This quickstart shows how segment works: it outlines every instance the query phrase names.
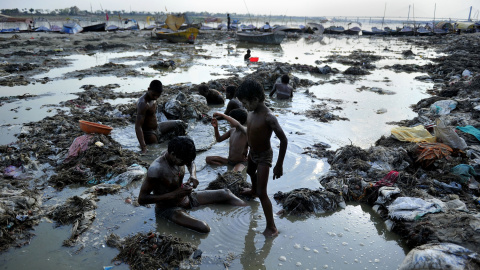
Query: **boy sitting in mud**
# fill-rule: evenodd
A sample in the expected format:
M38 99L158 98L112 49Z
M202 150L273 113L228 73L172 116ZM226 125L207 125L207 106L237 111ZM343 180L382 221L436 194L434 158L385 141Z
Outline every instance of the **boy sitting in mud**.
M187 127L186 123L180 120L172 120L158 123L156 115L157 109L157 100L162 93L163 89L162 83L158 80L153 80L150 85L147 91L137 102L137 113L135 125L135 130L137 138L139 142L142 153L146 153L147 150L146 145L160 142L160 139L163 134L174 132L178 135L184 135Z
M269 170L272 165L273 153L270 142L273 131L280 141L280 146L279 153L276 164L273 170L273 179L280 178L283 174L283 163L286 152L288 141L283 131L276 118L266 106L264 102L265 98L264 90L261 84L254 80L247 79L241 83L237 90L237 97L242 103L246 109L250 112L247 119L247 127L245 131L250 149L248 156L247 172L251 179L252 183L252 190L245 190L245 194L259 197L266 219L266 228L263 233L267 237L278 236L278 231L274 222L272 205L267 193L267 187L269 174ZM241 129L244 126L237 126Z
M221 105L225 102L223 97L221 93L216 90L212 89L208 89L210 88L205 84L203 83L199 86L198 87L198 91L200 95L204 96L207 100L207 104L212 105Z
M247 52L244 56L244 61L248 61L249 60L251 56L251 52L250 49L247 49Z
M202 233L209 233L210 227L205 221L199 220L189 215L185 210L202 205L217 203L228 204L238 206L246 206L245 202L234 195L229 189L215 190L207 190L195 192L193 190L198 186L199 182L196 177L196 167L194 161L196 154L196 149L193 140L187 137L181 136L171 140L168 145L168 150L155 160L153 161L148 170L146 178L142 184L139 194L138 203L143 205L148 204L156 204L155 215L159 215L177 224ZM190 176L186 183L182 183L185 173L185 165L187 166Z
M293 88L290 86L288 84L290 80L289 76L285 73L281 78L281 83L279 83L275 84L273 89L272 90L269 95L271 97L273 96L275 92L277 92L277 96L275 96L279 99L288 99L293 97Z
M214 128L216 141L221 142L229 138L229 153L227 158L220 156L206 156L206 163L212 165L228 165L233 167L233 171L243 171L246 165L248 149L247 135L244 130L237 128L241 125L244 125L247 119L247 112L243 109L235 109L230 112L230 116L220 113L214 113L211 123ZM221 136L218 129L218 122L216 117L221 117L229 122L232 128Z

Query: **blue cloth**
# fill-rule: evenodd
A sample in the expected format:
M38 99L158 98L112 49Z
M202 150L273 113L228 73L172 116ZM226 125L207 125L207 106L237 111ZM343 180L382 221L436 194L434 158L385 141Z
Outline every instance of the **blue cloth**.
M457 126L456 129L463 131L463 132L468 133L474 136L480 141L480 130L479 130L474 127L470 125L467 126L463 127L461 127Z

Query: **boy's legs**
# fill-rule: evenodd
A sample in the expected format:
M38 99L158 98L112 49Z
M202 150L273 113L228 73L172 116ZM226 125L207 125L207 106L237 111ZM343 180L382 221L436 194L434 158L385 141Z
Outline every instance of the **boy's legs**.
M183 208L177 207L177 209L167 210L172 212L167 212L159 215L171 221L176 224L195 231L203 233L207 233L210 232L210 228L206 222L195 218L189 215Z
M228 163L228 159L224 157L218 156L207 156L206 159L206 163L212 165L226 165Z
M270 167L267 165L259 164L257 170L256 180L257 184L256 183L257 188L256 191L259 198L260 199L265 216L266 220L266 228L263 234L268 237L273 237L278 235L278 231L274 221L272 204L268 196L267 191L267 187ZM252 181L252 187L253 185L253 179Z
M228 204L238 206L246 206L246 203L242 200L236 196L228 189L220 189L218 190L208 190L200 191L196 192L196 197L199 205L213 204L216 203Z
M250 189L247 188L243 190L242 194L248 196L256 197L257 195L257 171L258 165L252 161L252 160L249 154L248 156L247 173L250 177L252 184L252 188Z

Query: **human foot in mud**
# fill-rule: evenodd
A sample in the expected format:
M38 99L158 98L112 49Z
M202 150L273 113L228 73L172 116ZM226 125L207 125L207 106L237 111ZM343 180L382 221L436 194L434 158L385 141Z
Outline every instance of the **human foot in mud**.
M272 228L266 228L263 233L264 236L267 237L274 237L278 236L279 233L276 227Z
M250 197L254 198L258 197L258 196L254 190L250 188L244 188L240 193L241 195Z

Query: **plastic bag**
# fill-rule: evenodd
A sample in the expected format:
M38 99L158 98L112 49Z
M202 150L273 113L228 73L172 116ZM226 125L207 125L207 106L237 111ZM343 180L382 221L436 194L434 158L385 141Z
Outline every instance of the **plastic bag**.
M392 128L391 132L393 136L397 139L401 141L420 142L436 142L436 138L429 133L424 127L423 125L417 125L419 126L411 127L398 127Z
M458 245L449 243L438 243L433 244L426 244L415 248L410 251L404 259L404 260L398 269L401 270L425 269L438 270L449 269L453 270L470 269L478 269L480 261L480 256L476 253L468 249Z
M459 149L461 150L466 149L467 145L464 139L459 137L458 135L453 128L449 127L447 127L443 120L437 117L436 122L436 127L434 127L434 130L437 141L441 142L453 148Z
M441 100L434 103L430 106L430 110L434 113L438 115L444 115L449 114L452 110L456 108L457 102L453 100Z
M389 212L388 216L394 219L398 219L410 221L413 221L420 218L428 213L434 213L442 211L442 206L434 200L427 201L420 198L408 197L398 197L387 207Z

